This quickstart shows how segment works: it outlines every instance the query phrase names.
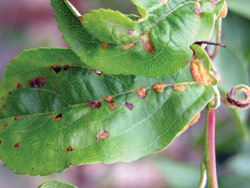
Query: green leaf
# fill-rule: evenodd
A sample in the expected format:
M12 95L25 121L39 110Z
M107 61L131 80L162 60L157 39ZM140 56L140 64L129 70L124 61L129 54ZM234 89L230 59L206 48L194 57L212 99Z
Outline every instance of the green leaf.
M73 185L62 182L47 182L49 183L45 183L39 186L38 188L78 188L74 186Z
M250 1L248 0L229 0L227 1L229 9L235 13L248 19L250 19L250 13L249 9L250 5Z
M209 0L200 1L202 5L201 12L202 16L195 14L193 10L198 10L195 1L187 0L171 0L165 7L161 0L156 1L136 0L134 1L142 17L137 20L132 20L124 14L107 10L96 10L82 17L72 7L67 0L52 0L51 3L55 13L59 28L63 35L64 40L81 59L84 62L95 69L100 70L108 74L114 74L135 75L149 77L166 77L174 74L187 66L191 59L193 54L190 45L197 41L209 40L214 27L214 23L217 16L223 6L224 1L220 1L215 9ZM129 45L122 45L121 43L125 44L130 43Z
M72 165L90 164L99 162L107 164L118 162L131 162L149 154L156 153L166 148L189 122L203 109L212 98L213 94L210 88L196 85L192 79L188 68L174 76L161 79L147 79L143 77L106 75L83 66L79 58L69 49L41 49L24 51L12 61L3 77L0 89L0 107L0 127L0 158L8 168L19 174L46 175L56 172L60 172ZM157 92L151 87L163 83L168 85L161 94ZM174 91L173 85L181 85L186 86L187 91ZM147 88L146 96L137 91L142 88ZM113 96L113 103L108 102L107 96Z

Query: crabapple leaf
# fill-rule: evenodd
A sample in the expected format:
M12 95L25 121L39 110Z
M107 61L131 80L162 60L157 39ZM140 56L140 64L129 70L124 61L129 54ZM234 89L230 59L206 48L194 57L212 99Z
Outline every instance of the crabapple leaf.
M87 67L81 61L70 49L39 49L24 51L9 64L3 76L0 88L0 158L6 167L19 174L44 175L62 171L72 165L100 163L108 164L118 162L131 162L147 155L163 151L207 104L214 97L210 87L199 86L194 82L188 68L171 77L153 79L137 76L107 75Z

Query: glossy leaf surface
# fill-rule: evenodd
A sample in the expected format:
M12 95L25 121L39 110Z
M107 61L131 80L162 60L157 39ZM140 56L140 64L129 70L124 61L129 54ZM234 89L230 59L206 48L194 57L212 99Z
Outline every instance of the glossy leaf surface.
M177 135L206 105L211 100L213 95L210 88L196 85L193 81L188 68L175 76L162 79L147 79L143 77L106 75L83 66L78 57L69 49L41 49L25 51L13 60L4 74L0 88L0 126L0 158L7 167L19 174L46 175L56 172L60 172L72 165L99 163L130 162L150 154L158 152L166 148L174 139ZM161 93L156 91L151 87L163 83L167 85Z
M57 22L64 39L74 52L80 57L83 62L96 69L108 74L114 74L135 75L155 78L170 76L187 66L191 59L193 54L190 46L197 41L209 40L214 27L214 23L217 16L220 12L224 2L220 1L215 8L209 0L200 1L202 7L199 9L195 2L190 0L170 0L165 7L161 0L153 1L148 1L144 0L140 1L135 1L138 7L138 12L142 15L138 21L132 20L123 14L106 10L96 10L82 17L72 7L66 0L52 0L51 3L54 10Z

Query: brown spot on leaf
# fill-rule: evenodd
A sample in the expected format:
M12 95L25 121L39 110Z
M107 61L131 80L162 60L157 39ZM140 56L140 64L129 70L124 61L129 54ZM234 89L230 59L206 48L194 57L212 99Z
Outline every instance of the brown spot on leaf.
M196 123L199 119L200 117L200 113L198 113L189 123L189 124L184 127L178 134L177 136L181 135L183 133L190 127Z
M124 105L124 106L130 110L131 112L133 109L133 104L125 102Z
M2 108L4 109L2 110L7 110L7 106L5 105L4 104Z
M34 168L32 166L31 171L34 171Z
M20 144L20 142L17 142L14 146L14 148L18 148Z
M201 13L199 8L194 8L193 11L195 14L201 18L203 14L204 13Z
M1 100L4 100L6 98L3 96L2 95Z
M224 1L224 4L223 9L219 16L217 17L220 18L225 18L227 16L228 10L226 1Z
M163 5L166 6L167 5L169 0L162 0Z
M161 93L164 91L165 87L167 87L167 85L165 84L157 84L152 87L156 92Z
M103 131L99 134L96 135L96 139L99 140L105 139L109 138L109 135L107 131L105 130Z
M53 65L55 66L51 66L51 70L52 68L56 73L57 75L61 70L61 66L57 65Z
M64 65L63 69L66 71L70 68L70 65Z
M102 49L106 50L107 48L108 50L109 44L107 43L102 43L101 45Z
M174 85L173 88L174 91L178 91L179 89L180 88L176 85Z
M144 44L144 51L154 54L155 52L155 48L152 42L151 41L150 36L148 31L147 33L143 35L140 37Z
M104 100L109 103L113 103L113 97L111 96L107 96L109 97L105 97Z
M2 127L2 131L7 127L8 123L7 121Z
M73 149L70 145L67 149L67 152L71 152L75 149L74 148Z
M131 35L133 35L134 31L135 30L128 30L128 34Z
M117 105L114 103L110 103L109 105L109 109L112 111L117 109Z
M84 22L87 23L89 21L85 20L82 16L79 16L78 18L80 22Z
M13 93L11 91L7 93L10 95Z
M138 42L135 42L125 45L124 44L122 48L127 51L128 51L134 48L134 47L137 43Z
M139 98L145 99L147 95L147 89L146 88L143 88L136 90L136 93Z
M103 75L103 72L99 71L98 71L94 69L93 71L94 71L96 75L101 76Z
M208 86L212 84L212 80L210 76L208 74L208 70L203 68L203 66L199 59L197 58L195 59L191 62L190 71L195 82L199 85Z
M23 88L22 87L22 84L21 83L17 83L17 84L16 88L19 89Z
M2 140L0 140L0 146L2 144Z
M187 90L186 86L184 85L180 85L180 90L184 92L188 91Z
M39 77L37 78L33 79L35 80L29 80L29 84L31 88L40 87L44 86L45 82L45 79Z
M62 118L62 114L60 114L56 116L54 120L56 122L60 121Z
M13 119L15 120L19 120L20 118L20 116L17 116Z
M101 106L101 102L97 101L92 102L88 103L88 105L86 106L93 108L99 109Z

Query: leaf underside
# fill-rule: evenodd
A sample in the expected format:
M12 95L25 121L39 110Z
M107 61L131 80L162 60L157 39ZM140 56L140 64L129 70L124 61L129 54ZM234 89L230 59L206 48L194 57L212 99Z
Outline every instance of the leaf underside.
M76 13L67 0L51 0L51 4L54 10L58 26L63 35L64 40L81 59L84 62L90 66L107 74L117 74L142 76L154 78L158 77L161 78L175 74L180 70L188 66L193 54L190 46L197 41L205 41L209 40L213 31L215 20L222 8L224 2L220 1L215 8L208 0L199 1L202 5L199 11L195 1L187 0L171 0L165 7L161 0L154 1L150 0L134 0L135 3L141 16L138 20L132 20L126 15L109 10L96 10L82 16Z
M198 86L193 81L188 68L173 76L161 79L148 79L138 76L107 75L91 69L84 65L76 55L69 49L37 49L23 52L11 62L4 75L0 87L0 158L8 168L19 174L46 175L56 172L60 172L72 165L90 164L99 162L107 164L118 162L131 162L149 154L156 153L166 148L183 128L192 120L194 116L202 110L211 99L213 95L209 87ZM151 86L163 83L168 84L162 93L156 92ZM141 96L136 89L147 88L146 96ZM174 85L185 87L187 91L173 89ZM103 99L112 95L113 101Z

